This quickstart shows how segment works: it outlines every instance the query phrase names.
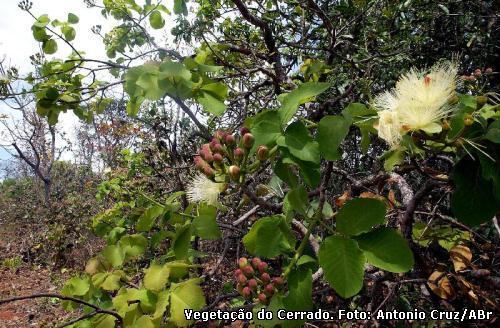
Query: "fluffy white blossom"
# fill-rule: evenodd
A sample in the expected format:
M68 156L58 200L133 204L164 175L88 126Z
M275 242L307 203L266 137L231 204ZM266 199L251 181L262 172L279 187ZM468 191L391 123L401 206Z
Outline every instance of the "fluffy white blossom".
M399 79L394 89L387 91L376 97L374 104L379 111L379 121L378 128L380 137L393 146L399 142L401 135L411 131L423 130L429 133L441 132L440 120L446 117L453 108L449 104L450 99L455 95L457 76L457 66L455 62L437 63L426 75L426 71L420 71L413 69Z
M217 183L212 181L202 174L198 174L190 183L187 188L187 197L190 202L205 202L210 205L216 205L219 194L223 191L225 187L225 183Z

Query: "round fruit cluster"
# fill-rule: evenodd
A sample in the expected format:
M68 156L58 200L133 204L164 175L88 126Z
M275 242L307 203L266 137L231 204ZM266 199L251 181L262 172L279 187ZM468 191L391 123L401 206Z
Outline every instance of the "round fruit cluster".
M210 143L203 144L194 160L196 168L212 180L217 173L224 175L226 174L234 181L239 182L242 175L248 163L248 153L253 146L255 141L254 137L246 127L242 127L239 132L239 136L223 131L219 130L215 132ZM266 146L262 145L256 149L256 161L254 165L267 159L269 155L269 151Z
M239 268L235 272L235 278L237 282L237 291L245 298L251 300L255 300L267 305L270 299L274 294L274 293L282 288L284 284L284 280L280 275L272 278L269 274L269 268L268 264L257 257L252 258L250 262L246 257L241 257L238 262Z

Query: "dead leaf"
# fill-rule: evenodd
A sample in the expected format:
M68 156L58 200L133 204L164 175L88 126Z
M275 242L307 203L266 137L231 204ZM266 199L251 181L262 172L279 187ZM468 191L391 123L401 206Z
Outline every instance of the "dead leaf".
M450 250L450 256L453 262L455 272L458 272L463 270L470 266L472 258L472 254L470 249L466 246L462 245L457 245Z
M347 191L345 191L341 196L335 199L335 202L336 206L340 208L341 207L351 198L349 192Z
M438 296L443 299L450 300L455 297L455 292L452 286L450 281L444 272L438 271L434 271L428 279L427 283L430 289Z

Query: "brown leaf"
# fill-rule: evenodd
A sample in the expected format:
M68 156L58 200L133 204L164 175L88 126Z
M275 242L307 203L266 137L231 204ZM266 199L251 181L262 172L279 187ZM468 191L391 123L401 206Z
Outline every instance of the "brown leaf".
M351 199L350 195L348 191L345 191L341 196L335 199L335 202L336 206L340 208L341 207L350 199Z
M472 254L470 249L466 246L462 245L457 245L450 250L450 256L453 262L455 272L458 272L463 270L470 266L472 258Z
M452 286L450 281L444 272L438 271L434 271L428 279L427 283L430 289L438 296L443 299L450 300L455 297L455 292Z

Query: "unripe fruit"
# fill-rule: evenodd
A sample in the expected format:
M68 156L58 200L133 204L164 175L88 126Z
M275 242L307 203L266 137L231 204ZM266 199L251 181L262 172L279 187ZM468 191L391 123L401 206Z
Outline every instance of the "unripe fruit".
M261 280L266 283L270 282L270 277L268 273L266 272L267 273L263 273L261 276Z
M262 145L257 148L257 157L260 161L264 161L268 159L269 155L269 149L264 145Z
M250 130L246 127L241 127L240 130L240 135L243 136L248 133L250 133Z
M248 280L248 285L251 289L255 290L257 288L258 284L256 280L252 278L253 279Z
M264 292L269 296L273 295L275 290L274 291L274 286L272 284L268 284L264 289Z
M241 257L238 261L239 268L242 269L248 265L248 262L247 258L243 257Z
M242 294L245 298L249 298L252 294L252 293L251 289L247 286L248 287L244 287L242 291Z
M234 181L238 181L238 180L240 176L240 168L238 166L234 165L230 166L228 171L229 173L230 178Z
M488 99L486 96L485 96L478 96L476 97L477 109L483 108L482 107L487 103Z
M252 277L254 274L254 269L249 265L245 266L247 267L242 268L242 270L245 276L250 277Z
M268 264L265 262L261 262L258 267L259 272L262 273L266 272L268 268Z
M213 155L213 158L214 162L218 163L222 163L223 159L223 156L221 154L217 153Z
M267 298L265 294L264 293L260 293L258 296L258 298L261 303L265 303L267 302Z
M247 281L247 279L245 275L243 274L239 274L241 275L238 275L237 279L238 283L242 284L243 286Z
M234 153L234 157L236 161L241 161L243 158L245 154L245 152L241 147L240 149L239 147L235 149L233 155Z
M251 262L253 267L256 269L258 269L259 265L261 262L260 258L256 257L254 257Z
M229 135L226 135L225 139L225 143L228 145L233 145L235 142L235 137L231 134L227 134Z
M284 283L284 281L282 277L274 277L272 280L274 285L277 287L282 286Z
M242 142L243 146L248 149L250 149L253 145L255 141L255 140L254 136L250 133L245 133L247 134L243 135Z
M474 123L474 119L472 115L469 114L464 117L464 124L467 126L469 126L473 124Z

